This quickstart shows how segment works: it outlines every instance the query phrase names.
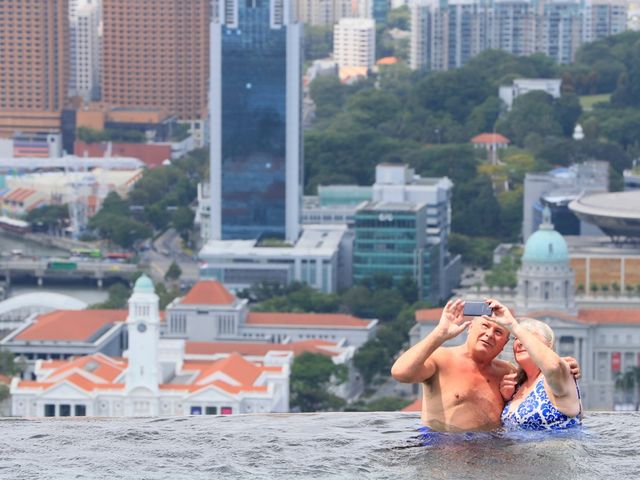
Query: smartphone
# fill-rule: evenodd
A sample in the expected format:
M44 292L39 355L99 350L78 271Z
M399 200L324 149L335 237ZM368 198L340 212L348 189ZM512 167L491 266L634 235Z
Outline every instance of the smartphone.
M492 316L492 310L486 302L480 301L465 301L463 312L463 316L475 316L477 317L485 315Z

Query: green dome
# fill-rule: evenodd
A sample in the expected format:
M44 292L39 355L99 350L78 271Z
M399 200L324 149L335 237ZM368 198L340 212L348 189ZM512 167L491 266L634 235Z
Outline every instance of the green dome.
M567 243L561 234L554 230L551 220L550 211L545 207L543 214L543 221L538 230L530 236L526 243L522 260L526 262L561 263L569 263L569 255Z
M134 293L154 293L155 289L152 280L145 274L143 274L136 280L134 288Z

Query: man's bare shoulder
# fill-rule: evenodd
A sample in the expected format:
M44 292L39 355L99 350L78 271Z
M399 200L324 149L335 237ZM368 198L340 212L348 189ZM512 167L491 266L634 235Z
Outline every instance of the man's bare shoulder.
M496 371L496 373L503 375L515 372L517 368L513 364L507 361L498 359L494 359L492 365Z

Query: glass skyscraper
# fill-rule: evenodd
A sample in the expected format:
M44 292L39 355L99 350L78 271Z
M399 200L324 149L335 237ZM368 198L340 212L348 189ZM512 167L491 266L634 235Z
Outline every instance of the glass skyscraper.
M301 51L302 27L294 19L289 0L223 0L218 3L211 29L210 113L211 117L211 231L213 240L279 238L292 242L298 237L302 201L301 108Z

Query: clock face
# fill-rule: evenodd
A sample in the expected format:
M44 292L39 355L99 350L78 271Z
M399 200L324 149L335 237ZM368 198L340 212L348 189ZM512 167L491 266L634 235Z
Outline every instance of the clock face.
M137 329L140 333L144 333L147 329L147 325L144 323L140 323L137 325Z

